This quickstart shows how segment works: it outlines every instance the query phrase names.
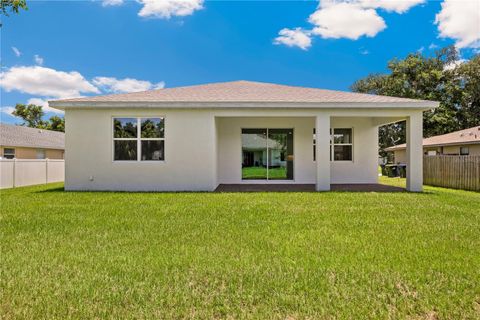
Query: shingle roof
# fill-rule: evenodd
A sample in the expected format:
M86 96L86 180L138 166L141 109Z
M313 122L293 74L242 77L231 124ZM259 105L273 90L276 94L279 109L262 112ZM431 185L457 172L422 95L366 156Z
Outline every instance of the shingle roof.
M247 81L235 81L231 82L215 83L208 84L162 89L141 92L77 98L51 101L51 106L62 106L62 104L70 104L90 102L94 103L121 102L261 102L328 103L385 103L426 102L431 105L436 103L430 101L426 101L385 96L338 91L266 83Z
M480 126L469 128L442 135L435 136L428 138L423 139L423 146L435 146L450 145L473 144L480 144ZM404 149L406 148L406 144L402 144L395 146L384 149L387 151L392 151Z
M0 146L19 147L46 148L47 149L65 149L65 134L61 132L32 128L21 126L10 125L4 124L0 124Z

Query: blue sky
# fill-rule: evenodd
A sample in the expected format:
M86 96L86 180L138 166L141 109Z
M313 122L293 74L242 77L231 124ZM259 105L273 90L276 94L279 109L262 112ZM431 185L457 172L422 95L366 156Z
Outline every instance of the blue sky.
M34 102L43 105L46 100L74 96L136 91L148 89L243 79L342 90L347 90L355 80L376 72L386 72L386 62L395 57L401 58L419 49L430 55L437 47L455 44L460 47L463 58L468 58L478 49L480 33L480 13L475 13L468 19L459 16L464 8L447 7L452 0L436 1L409 0L407 7L388 7L384 0L351 0L340 8L331 0L294 2L288 1L215 1L183 0L143 0L137 1L106 0L102 1L29 1L29 10L3 19L1 39L1 122L16 123L20 122L8 114L16 103ZM469 0L472 4L480 9L479 0ZM445 18L435 21L443 9Z

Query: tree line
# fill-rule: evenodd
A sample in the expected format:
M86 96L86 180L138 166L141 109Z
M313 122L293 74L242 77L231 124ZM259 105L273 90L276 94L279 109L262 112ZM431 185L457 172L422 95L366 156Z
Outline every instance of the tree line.
M441 105L437 108L423 113L423 133L425 138L431 136L443 134L480 125L480 55L476 55L466 62L459 59L459 54L455 47L451 46L437 51L433 56L426 56L418 52L410 54L405 59L394 59L388 62L387 66L390 72L386 74L372 74L355 82L351 87L352 91L356 92L416 99L439 101ZM384 148L398 144L405 143L406 138L405 121L380 127L379 134L380 154L385 157Z

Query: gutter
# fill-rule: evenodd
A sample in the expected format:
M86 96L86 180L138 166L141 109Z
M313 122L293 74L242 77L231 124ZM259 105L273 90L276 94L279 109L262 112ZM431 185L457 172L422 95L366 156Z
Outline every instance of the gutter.
M397 108L402 109L420 109L425 111L439 107L439 102L433 101L383 102L291 102L257 101L239 102L229 101L207 102L179 101L174 101L170 102L164 101L66 101L58 100L58 101L48 101L49 106L58 110L77 109L110 108L152 108L175 109L259 109L263 108L270 109L297 109L301 108L308 109L353 109L380 108L393 109Z

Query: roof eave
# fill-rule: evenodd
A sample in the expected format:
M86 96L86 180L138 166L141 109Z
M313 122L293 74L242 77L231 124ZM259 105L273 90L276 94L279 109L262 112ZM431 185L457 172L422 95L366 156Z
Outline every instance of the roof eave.
M39 149L58 150L65 150L65 146L55 146L39 144L38 145L26 144L18 143L0 142L0 145L4 147L23 148L35 148Z
M438 107L439 102L433 101L423 101L387 102L289 102L267 101L247 101L243 102L229 101L201 102L189 101L102 101L66 101L58 100L56 101L49 101L49 106L56 109L61 110L80 108L166 108L179 109L183 108L188 109L197 108L214 109L231 108L233 104L235 108L253 109L258 108L319 108L380 108L386 107L391 108L412 109L429 110Z

